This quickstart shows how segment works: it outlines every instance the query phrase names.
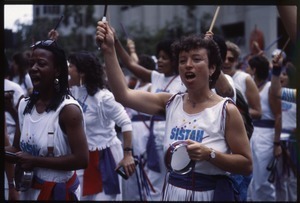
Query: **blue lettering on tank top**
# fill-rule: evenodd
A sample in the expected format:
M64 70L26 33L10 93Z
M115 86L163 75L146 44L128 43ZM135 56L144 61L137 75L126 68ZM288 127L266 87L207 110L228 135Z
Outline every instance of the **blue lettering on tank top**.
M196 141L201 143L202 142L203 134L204 136L204 131L202 130L197 130L197 132Z
M178 132L179 132L179 128L173 128L171 131L170 139L175 140L177 140Z
M39 150L36 144L33 145L29 143L24 141L25 140L21 140L20 145L21 150L30 154L34 156L39 156L39 154L40 148Z
M175 127L171 130L170 139L175 141L178 140L183 140L190 139L198 142L202 142L203 137L204 133L204 130L200 129L197 130L193 129L184 129L183 127L179 128L177 127Z

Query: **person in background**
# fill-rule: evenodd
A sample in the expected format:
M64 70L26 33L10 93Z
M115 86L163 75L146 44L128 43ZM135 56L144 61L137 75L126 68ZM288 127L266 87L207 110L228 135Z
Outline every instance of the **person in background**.
M72 95L76 98L82 107L84 114L84 118L86 122L86 133L88 144L90 161L88 167L77 171L80 182L81 190L81 200L99 201L108 200L122 200L122 189L121 181L122 177L117 174L116 169L122 166L125 170L127 176L131 176L135 170L135 165L132 152L132 126L131 121L124 108L120 103L116 102L112 93L106 88L103 68L100 63L99 59L93 54L87 51L80 51L70 54L68 57L70 78L69 83ZM115 124L121 128L123 144L117 136L115 129Z
M9 64L5 54L5 60L4 64L5 68L4 73L5 78L4 79L4 96L5 118L7 129L7 133L9 137L9 141L12 145L16 130L19 129L15 126L18 126L18 117L17 113L20 100L24 97L24 92L22 88L19 84L9 80Z
M132 201L146 201L151 198L149 196L152 184L148 177L144 167L146 163L146 150L147 140L149 139L150 127L150 120L151 116L134 110L134 109L127 108L127 111L131 118L133 130L132 136L133 150L134 157L139 160L137 173L126 180L123 180L123 200ZM156 63L151 56L144 54L140 54L138 57L138 64L150 70L155 70ZM136 89L151 92L151 83L142 80L138 80L137 85L132 89ZM135 52L131 46L130 53Z
M4 54L4 88L4 105L5 115L4 113L5 119L4 118L5 124L5 128L8 139L8 146L12 145L15 135L19 133L18 129L19 131L18 124L19 126L18 109L19 103L22 98L24 98L24 92L21 86L18 84L8 79L9 77L9 63L7 59L5 52ZM13 173L11 177L6 176L9 174L5 173L4 174L4 180L5 198L10 197L6 194L10 194L10 192L12 191ZM9 167L10 167L14 165L10 165Z
M232 98L233 101L236 102L236 90L233 79L227 74L224 74L222 70L221 69L220 74L213 89L214 92L223 97L228 97ZM217 44L218 45L221 57L223 64L226 59L227 50L227 46L225 41L222 36L216 35L215 35L211 32L207 31L207 32L205 35L205 37L209 39L213 39Z
M24 91L24 95L25 97L30 95L32 93L33 87L30 76L29 76L28 72L29 66L29 62L27 56L22 52L16 52L12 57L12 64L13 76L12 80L20 85Z
M252 71L255 83L259 91L261 107L262 107L262 115L261 119L253 119L254 129L250 142L253 160L253 175L248 188L247 201L275 201L276 199L275 184L268 178L272 172L272 167L269 168L268 165L272 160L277 159L282 155L282 149L280 144L281 124L281 102L280 98L274 97L271 93L270 89L271 83L268 79L269 73L269 62L267 58L263 56L254 56L249 61L249 65Z
M19 200L19 194L15 187L14 176L14 164L13 164L6 162L5 163L5 184L8 184L8 189L5 189L5 200L10 200L12 201ZM9 141L9 137L7 133L6 121L5 123L4 121L4 129L5 143L5 147L7 146L11 146L11 144ZM5 115L4 116L5 118Z
M70 200L74 201L79 199L80 193L79 181L75 171L87 167L89 158L87 141L85 133L85 126L82 109L78 102L70 95L68 84L68 68L64 50L53 40L37 41L32 47L32 52L29 73L34 87L33 92L28 98L23 98L20 102L18 110L19 124L21 134L15 136L13 146L5 147L5 151L16 152L16 158L10 159L6 156L7 159L18 166L19 172L26 171L26 176L32 182L20 191L20 200L28 200L32 201L37 200L49 200L53 201L58 200L63 201ZM21 181L16 179L16 185Z
M280 138L281 139L282 155L278 160L277 166L276 168L277 172L275 180L276 182L276 201L297 201L297 175L299 172L299 166L297 163L298 149L297 145L296 128L297 127L296 122L297 118L296 117L297 103L289 101L281 100L282 104L282 130ZM282 88L290 88L295 89L296 75L296 69L291 62L287 62L287 64L283 67L283 56L279 56L280 52L278 55L274 56L272 61L273 65L272 73L271 84L270 90L274 97L280 98ZM275 84L277 87L275 90L273 87Z
M249 106L249 111L252 118L253 119L259 119L261 116L261 109L260 100L258 89L250 75L240 70L237 70L236 68L238 61L240 53L240 51L239 47L235 44L229 41L226 41L227 48L227 52L226 59L223 64L222 69L222 71L226 74L230 75L233 79L236 88L241 92Z
M97 27L96 42L101 48L106 65L106 70L109 84L117 100L126 106L148 114L166 116L166 123L163 141L164 154L173 142L177 140L185 140L188 158L195 162L195 166L191 173L183 175L170 171L163 192L163 201L183 201L187 200L198 201L234 201L235 197L233 188L230 179L226 174L232 172L240 174L250 174L252 170L252 165L251 152L249 143L240 113L233 103L231 99L221 97L211 91L211 88L216 81L220 73L220 67L222 62L217 45L213 40L204 39L204 37L192 35L184 38L172 45L180 76L182 81L187 88L187 91L182 93L169 93L165 92L153 93L137 90L130 90L124 80L124 76L118 62L114 43L115 43L113 32L107 22L98 21Z

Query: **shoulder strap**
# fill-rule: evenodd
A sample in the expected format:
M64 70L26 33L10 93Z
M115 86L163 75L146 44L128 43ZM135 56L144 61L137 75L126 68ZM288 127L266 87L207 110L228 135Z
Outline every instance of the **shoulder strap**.
M166 105L166 108L168 108L168 107L177 95L181 95L185 94L180 92L178 93L177 93L171 96Z

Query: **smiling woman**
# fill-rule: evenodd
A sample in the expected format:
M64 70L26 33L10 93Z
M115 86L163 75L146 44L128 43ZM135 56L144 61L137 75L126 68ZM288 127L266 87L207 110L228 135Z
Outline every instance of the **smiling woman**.
M14 33L15 32L16 32L18 28L18 24L22 23L23 24L32 24L33 14L33 6L31 5L4 5L4 28L7 29L12 29Z

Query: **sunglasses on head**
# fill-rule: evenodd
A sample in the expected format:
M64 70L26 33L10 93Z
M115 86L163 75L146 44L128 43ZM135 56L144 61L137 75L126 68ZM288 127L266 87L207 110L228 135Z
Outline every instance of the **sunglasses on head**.
M233 62L235 61L235 58L233 57L226 57L227 60L232 63Z
M53 40L49 40L51 39L47 40L42 40L37 42L33 45L30 47L33 48L40 45L43 46L50 46L54 43L56 42Z

